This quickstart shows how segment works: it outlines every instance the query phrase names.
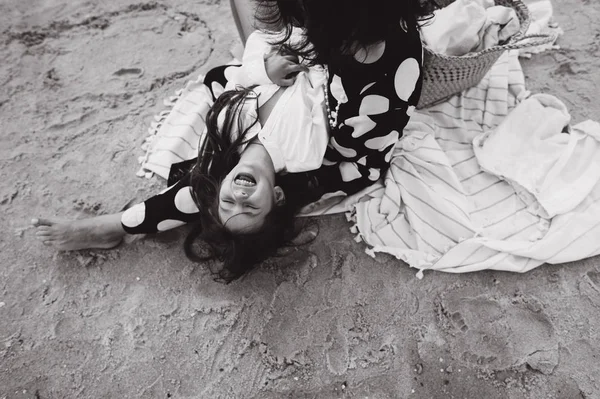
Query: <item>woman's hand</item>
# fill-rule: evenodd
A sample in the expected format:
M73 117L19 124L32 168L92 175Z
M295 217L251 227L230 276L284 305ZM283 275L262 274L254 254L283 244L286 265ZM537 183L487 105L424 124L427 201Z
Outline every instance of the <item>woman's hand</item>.
M289 86L294 83L296 76L299 72L306 72L309 70L306 66L299 64L299 60L297 56L290 54L285 54L281 48L273 51L265 55L265 67L267 75L274 84L281 86Z

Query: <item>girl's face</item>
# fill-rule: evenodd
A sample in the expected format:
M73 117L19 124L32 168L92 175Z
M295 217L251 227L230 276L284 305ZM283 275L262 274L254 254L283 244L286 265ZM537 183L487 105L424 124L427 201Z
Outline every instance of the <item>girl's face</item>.
M219 218L225 227L232 233L249 233L254 232L263 226L266 216L272 211L273 207L283 204L284 199L283 190L274 184L275 180L275 174L261 165L250 162L240 162L225 178L221 184L219 192L218 212Z

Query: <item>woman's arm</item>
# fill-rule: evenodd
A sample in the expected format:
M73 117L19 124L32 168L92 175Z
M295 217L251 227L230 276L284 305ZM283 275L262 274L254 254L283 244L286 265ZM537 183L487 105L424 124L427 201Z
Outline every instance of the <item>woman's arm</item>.
M396 43L399 48L394 49L393 43L388 42L386 52L391 51L393 55L385 54L381 61L386 63L385 68L373 63L374 73L370 75L366 72L371 66L362 66L360 70L365 72L364 76L355 74L332 78L331 93L345 92L348 100L340 105L338 119L338 128L332 130L329 145L325 157L324 166L316 174L320 184L325 184L327 191L333 192L341 190L350 195L374 183L386 172L389 166L393 148L401 136L419 99L422 82L422 52L418 35L408 37L413 40Z
M245 45L250 35L256 28L255 9L251 0L230 0L230 5L233 17L238 33L243 44Z
M292 85L295 79L295 75L299 72L309 70L306 66L299 64L298 57L281 51L279 47L273 46L270 42L271 38L269 34L264 33L260 31L255 31L250 34L247 40L242 59L242 65L231 74L231 82L229 86L233 88L236 86L249 87L259 85L275 84L281 86L287 86Z

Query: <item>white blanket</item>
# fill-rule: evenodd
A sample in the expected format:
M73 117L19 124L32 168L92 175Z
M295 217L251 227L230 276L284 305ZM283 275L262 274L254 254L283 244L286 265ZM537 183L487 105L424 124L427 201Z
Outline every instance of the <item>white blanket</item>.
M480 84L445 102L414 115L396 149L384 185L370 191L367 201L357 203L351 215L359 237L369 245L366 253L387 252L419 269L418 277L427 269L455 272L468 272L487 269L525 272L545 263L562 263L600 254L600 124L589 121L573 126L569 135L561 132L570 119L563 104L553 96L533 96L525 100L524 82L516 51L504 54ZM524 100L517 105L517 98Z
M534 34L547 34L555 37L558 39L564 32L553 20L553 7L550 0L525 0L523 1L527 6L530 13L531 21L528 29L526 33L527 35ZM549 43L531 47L526 47L520 50L520 56L529 58L533 54L542 52L551 49L556 49L560 47L554 43Z
M164 102L168 108L157 115L148 130L148 135L142 147L147 153L138 159L142 166L136 175L150 178L155 173L163 178L167 179L172 164L197 157L199 143L205 136L205 117L213 103L212 96L209 89L203 84L204 77L200 76L194 81L190 81L185 88L177 91L175 95Z
M495 6L493 0L456 0L447 6L435 12L433 21L424 25L421 29L422 36L424 41L430 49L437 53L453 56L461 56L471 52L476 52L484 50L505 42L511 37L518 33L520 29L520 24L515 11L511 7Z

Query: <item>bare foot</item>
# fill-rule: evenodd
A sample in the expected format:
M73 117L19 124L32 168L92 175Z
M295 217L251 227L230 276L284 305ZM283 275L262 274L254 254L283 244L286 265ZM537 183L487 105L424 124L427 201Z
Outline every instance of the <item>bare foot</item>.
M119 244L126 234L120 223L121 213L118 214L104 215L91 218L71 221L48 219L32 219L32 224L36 229L36 236L44 245L51 246L61 250L75 250L93 248L112 248Z

